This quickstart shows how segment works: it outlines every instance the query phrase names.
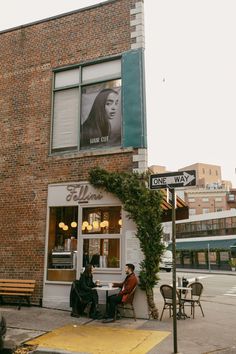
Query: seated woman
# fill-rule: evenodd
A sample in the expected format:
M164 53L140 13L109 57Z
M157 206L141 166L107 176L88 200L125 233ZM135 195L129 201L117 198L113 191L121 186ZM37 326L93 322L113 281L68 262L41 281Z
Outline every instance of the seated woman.
M84 271L81 275L79 280L73 282L71 290L70 298L70 302L72 309L71 315L77 317L82 314L84 309L87 304L91 302L91 305L89 315L90 318L97 319L102 318L98 310L98 295L96 289L93 289L97 286L93 281L93 277L92 273L93 271L93 267L91 264L87 264Z

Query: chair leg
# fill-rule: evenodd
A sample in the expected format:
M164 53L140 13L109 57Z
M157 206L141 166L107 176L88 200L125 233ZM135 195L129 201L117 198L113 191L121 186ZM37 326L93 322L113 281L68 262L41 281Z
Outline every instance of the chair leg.
M160 319L161 322L162 318L164 311L165 307L163 307Z
M192 306L192 310L193 308L192 315L193 313L193 318L194 320L195 312L195 303L193 301Z
M135 310L133 305L132 304L132 309L135 322L137 320L136 317L136 315Z
M204 317L204 313L200 302L198 303L202 313L203 318Z

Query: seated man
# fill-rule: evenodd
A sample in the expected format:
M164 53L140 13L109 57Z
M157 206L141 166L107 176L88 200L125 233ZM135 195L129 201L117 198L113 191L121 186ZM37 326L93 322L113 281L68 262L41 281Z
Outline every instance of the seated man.
M107 323L114 322L115 320L115 316L116 308L117 304L124 302L125 302L128 296L137 285L138 284L138 280L135 274L134 275L134 270L135 268L133 264L126 264L125 268L125 272L127 275L125 279L122 283L113 283L113 287L120 287L121 289L119 293L114 295L109 296L108 300L109 310L108 315L107 313L108 318L103 321L103 323Z

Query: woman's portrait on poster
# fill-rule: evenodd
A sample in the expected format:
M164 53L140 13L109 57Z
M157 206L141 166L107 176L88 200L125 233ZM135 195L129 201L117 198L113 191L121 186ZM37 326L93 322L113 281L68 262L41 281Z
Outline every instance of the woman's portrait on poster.
M114 87L106 87L107 83L98 85L84 87L82 93L82 111L81 118L80 141L80 149L87 149L104 147L121 146L121 122L120 93L121 87L116 87L114 81ZM90 108L89 113L86 114L86 110L88 113L88 108Z

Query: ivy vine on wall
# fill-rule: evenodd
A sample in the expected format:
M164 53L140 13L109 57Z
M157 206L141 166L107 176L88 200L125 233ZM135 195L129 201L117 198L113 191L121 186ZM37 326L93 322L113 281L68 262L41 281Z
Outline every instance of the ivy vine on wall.
M163 233L161 221L162 207L161 209L162 196L161 192L151 190L147 187L148 173L143 174L129 173L108 172L98 167L91 170L89 174L89 181L94 187L101 188L113 194L119 198L123 205L124 210L128 213L128 215L135 223L137 227L137 231L136 235L140 242L141 249L144 255L144 259L140 264L140 288L146 291L149 312L151 317L157 319L159 315L158 310L154 302L154 296L153 289L159 280L158 275L160 258L163 252L164 248L162 241L162 237Z

